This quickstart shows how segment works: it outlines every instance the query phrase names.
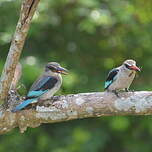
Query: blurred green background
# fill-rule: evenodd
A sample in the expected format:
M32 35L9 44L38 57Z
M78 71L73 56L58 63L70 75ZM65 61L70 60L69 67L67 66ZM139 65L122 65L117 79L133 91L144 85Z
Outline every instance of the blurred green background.
M39 7L34 17L24 48L21 58L21 62L23 66L23 75L20 83L25 85L26 89L21 87L20 92L24 96L32 83L42 71L45 64L50 61L57 61L64 67L70 70L70 74L64 78L62 89L57 94L64 94L84 92L88 92L103 91L104 81L109 70L114 67L119 65L126 59L130 58L135 59L140 67L142 67L142 71L133 83L130 89L141 90L151 90L152 84L151 78L152 74L152 47L151 43L152 39L152 0L62 0L41 0ZM29 128L24 134L20 134L17 128L5 135L0 136L0 152L31 152L35 151L40 152L151 152L152 130L152 120L151 116L135 116L121 117L116 116L112 117L106 117L85 119L53 124L44 124L37 128L33 129ZM11 40L19 15L21 0L0 0L0 72L1 72L8 52Z

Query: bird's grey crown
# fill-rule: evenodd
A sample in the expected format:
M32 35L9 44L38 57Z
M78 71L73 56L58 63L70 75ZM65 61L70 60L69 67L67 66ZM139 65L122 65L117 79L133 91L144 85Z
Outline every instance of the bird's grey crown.
M136 61L135 61L131 59L127 59L129 60L125 60L123 64L125 65L126 64L131 66L132 65L136 65Z
M58 67L60 67L60 64L56 62L50 62L48 63L47 63L45 67L45 71L48 71L52 69L53 70L54 68L54 70Z
M55 62L49 62L49 64L48 62L46 66L49 67L47 66L52 66L59 67L61 65L59 63Z

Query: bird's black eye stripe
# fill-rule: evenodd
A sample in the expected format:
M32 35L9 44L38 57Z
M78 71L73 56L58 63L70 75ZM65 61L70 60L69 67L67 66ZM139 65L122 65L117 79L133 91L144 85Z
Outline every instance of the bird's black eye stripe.
M48 64L47 69L52 71L55 72L56 71L56 67L52 66L49 66Z
M131 67L127 64L124 64L126 68L130 69L128 68Z
M50 69L50 70L54 72L55 70L56 72L56 68L52 66L48 68Z

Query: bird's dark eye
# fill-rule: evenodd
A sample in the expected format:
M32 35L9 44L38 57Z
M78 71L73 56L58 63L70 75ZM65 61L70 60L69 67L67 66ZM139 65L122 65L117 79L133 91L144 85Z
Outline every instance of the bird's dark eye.
M50 69L50 70L54 72L56 72L56 68L52 66L48 68Z
M49 66L45 67L49 70L50 70L54 72L56 72L57 71L55 67L53 66Z
M126 68L130 69L128 68L131 67L127 64L124 64Z

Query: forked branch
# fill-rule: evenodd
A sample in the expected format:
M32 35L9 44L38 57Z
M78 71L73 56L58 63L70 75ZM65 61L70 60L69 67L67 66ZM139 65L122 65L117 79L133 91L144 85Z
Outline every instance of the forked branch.
M30 26L31 21L38 4L40 0L23 0L23 2L21 6L20 17L17 24L16 28L11 44L7 58L5 64L0 80L0 100L3 100L7 98L9 90L11 86L12 81L14 77L15 69L19 61L20 56L22 51L27 34Z

